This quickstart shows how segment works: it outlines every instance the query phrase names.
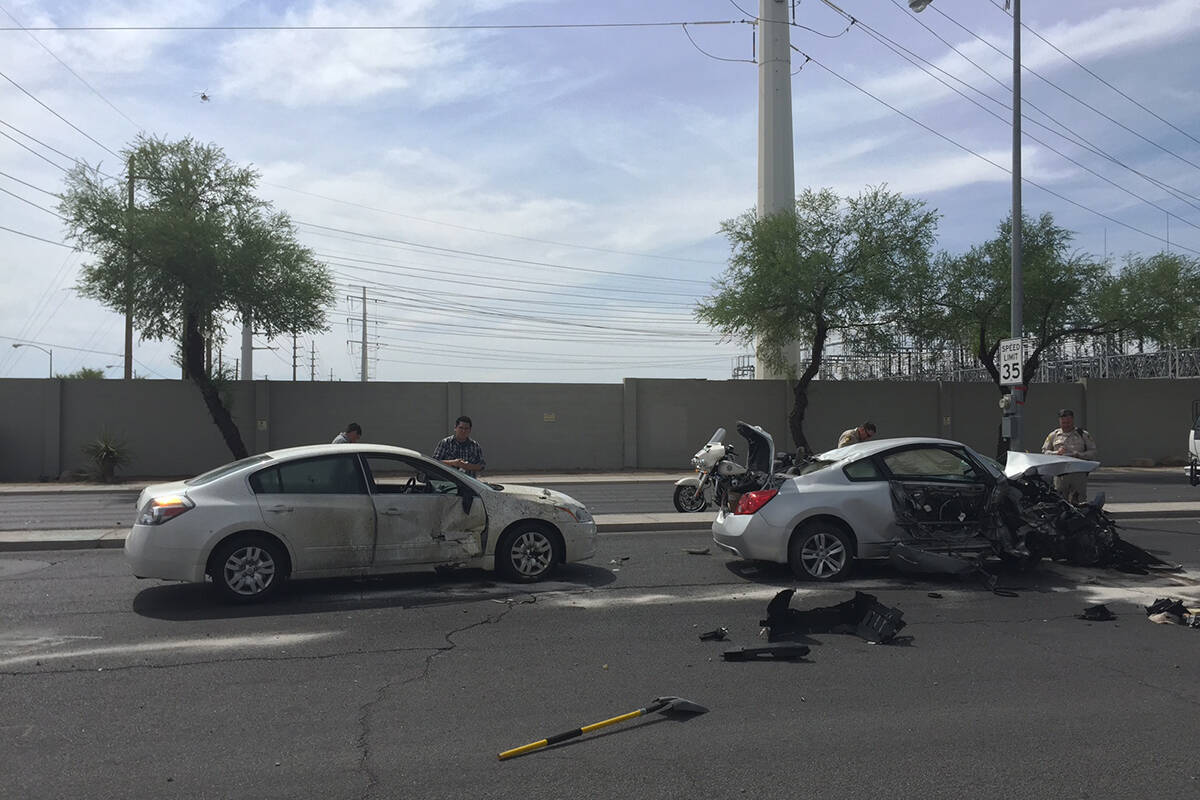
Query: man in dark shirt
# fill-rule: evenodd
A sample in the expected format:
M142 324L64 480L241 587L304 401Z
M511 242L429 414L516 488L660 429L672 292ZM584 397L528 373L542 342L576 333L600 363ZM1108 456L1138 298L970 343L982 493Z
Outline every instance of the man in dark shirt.
M473 474L484 470L485 462L481 446L474 440L470 438L472 423L470 417L464 415L457 418L453 434L442 439L435 448L433 457L445 464Z

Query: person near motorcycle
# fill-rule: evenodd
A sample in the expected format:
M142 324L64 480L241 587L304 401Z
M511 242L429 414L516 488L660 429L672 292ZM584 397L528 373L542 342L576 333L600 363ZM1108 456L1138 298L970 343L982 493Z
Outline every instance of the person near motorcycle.
M855 428L849 429L843 432L839 437L837 447L843 447L868 440L876 434L876 425L870 421L866 421Z
M1058 412L1060 427L1050 432L1044 441L1042 451L1045 454L1065 455L1081 459L1095 461L1097 453L1096 442L1090 433L1083 429L1075 426L1073 409L1064 408ZM1055 476L1054 487L1068 502L1079 503L1087 501L1087 472L1076 472Z

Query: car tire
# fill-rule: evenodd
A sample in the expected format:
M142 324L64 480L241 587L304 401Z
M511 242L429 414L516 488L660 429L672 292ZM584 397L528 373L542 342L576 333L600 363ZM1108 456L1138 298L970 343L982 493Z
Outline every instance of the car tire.
M512 582L530 583L542 580L550 574L562 559L562 552L558 537L546 527L533 523L520 523L503 534L497 544L495 559L495 569L500 576Z
M676 510L681 513L694 513L704 511L708 505L703 493L698 486L692 485L675 486L673 501Z
M210 575L214 588L223 600L235 603L247 603L263 601L275 594L288 575L288 560L286 551L278 541L268 536L251 534L233 537L220 545L214 553L210 562Z
M789 565L796 576L802 580L835 581L845 577L852 571L854 551L851 538L841 527L829 522L813 522L805 525L794 535L789 546Z

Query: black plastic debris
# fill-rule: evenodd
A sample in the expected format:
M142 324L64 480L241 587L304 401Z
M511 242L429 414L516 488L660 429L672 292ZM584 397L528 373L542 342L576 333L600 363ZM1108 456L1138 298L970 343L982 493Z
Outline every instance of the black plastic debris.
M724 641L728 635L728 630L724 626L710 631L699 634L699 639L702 641Z
M873 595L856 592L854 598L834 606L800 611L789 607L795 589L781 590L768 604L767 618L759 622L768 632L768 641L772 642L800 635L815 633L844 633L856 635L871 643L888 643L906 624L902 619L903 611L881 605Z
M1148 619L1153 622L1163 624L1190 625L1193 616L1189 610L1180 600L1173 598L1157 598L1153 604L1145 607Z
M1118 618L1103 604L1098 604L1089 607L1084 610L1082 614L1077 615L1078 619L1089 621L1111 621Z
M724 651L722 655L723 659L727 661L796 660L808 654L810 650L809 646L794 644L787 645L775 645L766 647L748 648L740 648Z

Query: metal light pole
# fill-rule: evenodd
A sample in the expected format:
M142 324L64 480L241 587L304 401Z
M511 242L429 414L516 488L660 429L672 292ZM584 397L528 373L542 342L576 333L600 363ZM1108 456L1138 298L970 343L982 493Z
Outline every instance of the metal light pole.
M1010 282L1011 299L1010 328L1012 338L1023 339L1023 285L1022 262L1021 131L1021 57L1020 53L1021 29L1020 0L1006 0L1005 7L1011 7L1013 20L1012 151L1011 263ZM1012 387L1009 407L1005 413L1009 431L1009 450L1021 449L1021 425L1025 386L1023 370L1025 365L1024 352L1022 348L1021 363L1022 375L1020 384ZM929 6L932 0L909 0L910 10L920 12Z
M48 354L49 358L49 377L54 378L53 365L53 356L52 349L48 349L35 344L27 343L13 343L12 348L29 347L37 349Z

